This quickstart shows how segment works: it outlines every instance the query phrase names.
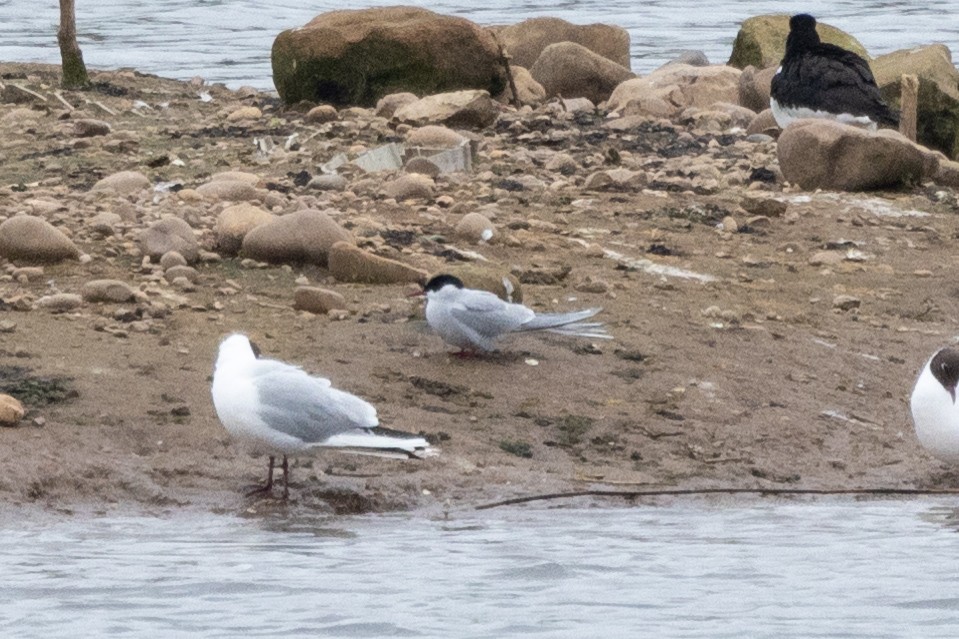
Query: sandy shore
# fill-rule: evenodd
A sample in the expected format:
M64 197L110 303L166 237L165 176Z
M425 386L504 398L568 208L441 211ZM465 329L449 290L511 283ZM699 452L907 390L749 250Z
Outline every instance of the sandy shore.
M0 104L0 218L26 213L43 216L68 234L90 259L44 266L39 277L18 277L9 263L0 282L0 382L4 391L21 396L30 411L18 427L0 429L0 498L4 509L79 512L192 509L229 512L274 508L355 512L416 508L438 512L524 494L573 490L722 487L756 488L951 487L956 476L919 449L908 415L908 395L924 359L956 333L956 257L950 247L959 233L956 192L927 183L907 192L862 194L804 193L781 184L773 141L747 142L743 133L652 121L619 131L592 115L564 119L546 108L530 114L505 113L495 127L479 132L475 171L437 179L433 198L396 202L377 193L386 176L351 174L347 191L311 192L302 179L338 152L373 148L405 133L365 112L345 110L337 122L316 126L264 94L199 86L122 71L97 73L95 91L61 94L73 111L57 100L54 67L3 64L0 75L45 97L45 101ZM615 340L606 342L528 335L504 340L499 355L461 361L429 330L409 287L343 284L311 265L250 266L231 256L199 262L196 287L178 291L144 265L135 238L148 223L172 213L190 222L206 250L215 250L212 226L226 202L182 200L177 193L228 169L258 174L276 212L294 210L302 201L332 207L367 249L436 273L457 260L448 247L472 251L523 281L524 302L540 310L600 306ZM330 454L295 461L291 504L246 499L243 488L263 478L266 463L233 445L214 414L208 390L217 344L230 331L248 332L270 356L296 363L375 403L386 426L427 434L443 451L435 460L403 463ZM52 291L78 292L86 281L120 279L164 304L88 304L65 314L30 308L30 302ZM347 299L349 315L339 320L292 309L293 289L304 282L336 290ZM180 185L121 198L89 193L97 179L121 170L139 170L155 183ZM472 246L453 237L456 221L474 209L489 215L499 230L496 242ZM646 186L587 189L589 175L616 166L647 173ZM108 135L77 138L72 122L83 117L105 120L112 128ZM94 232L89 220L104 210L124 216L113 235ZM264 115L253 122L229 123L228 114L243 106L258 106ZM270 138L279 149L264 158L253 142ZM546 167L560 153L573 160L563 173ZM284 141L296 132L300 143L284 151Z

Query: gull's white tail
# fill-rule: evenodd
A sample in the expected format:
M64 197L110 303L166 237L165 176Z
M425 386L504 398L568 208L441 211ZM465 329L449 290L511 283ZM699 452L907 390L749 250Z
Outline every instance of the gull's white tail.
M432 447L426 439L422 437L398 431L378 427L370 430L341 433L333 436L316 445L317 447L332 448L348 453L396 459L420 459L439 455L438 451Z

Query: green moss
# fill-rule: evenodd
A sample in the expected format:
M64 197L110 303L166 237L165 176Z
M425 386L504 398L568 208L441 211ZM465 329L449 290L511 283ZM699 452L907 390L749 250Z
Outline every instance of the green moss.
M728 62L729 66L742 69L750 65L761 69L778 64L784 55L786 38L789 32L789 14L755 16L744 21L735 39L731 56ZM830 25L819 23L816 28L823 41L854 52L869 60L868 53L861 43L852 36Z
M421 96L456 90L474 88L485 89L494 95L505 88L504 73L497 72L484 82L466 80L438 67L417 50L396 41L373 37L368 37L359 42L347 46L335 57L309 56L309 33L282 32L275 40L271 55L274 83L281 98L287 105L303 100L332 104L339 107L354 105L372 107L383 96L393 93L407 91Z
M594 421L592 418L578 415L566 415L557 422L559 433L558 441L559 445L569 447L581 443L585 435L590 429Z
M8 394L16 398L28 406L45 406L66 401L73 398L77 397L77 392L70 387L70 378L53 376L33 376L28 369L16 366L1 366L0 371L0 393Z
M918 102L920 106L917 116L917 139L920 143L942 152L951 158L959 158L959 103L942 92L934 82L920 79Z
M62 87L69 89L73 89L82 88L90 85L89 77L81 54L79 50L74 54L62 54Z
M510 454L523 458L530 458L533 456L530 444L524 442L508 440L504 440L499 443L500 449Z

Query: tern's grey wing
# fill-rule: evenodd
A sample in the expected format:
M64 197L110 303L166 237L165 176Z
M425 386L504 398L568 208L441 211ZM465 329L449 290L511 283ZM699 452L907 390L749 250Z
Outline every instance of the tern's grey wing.
M306 443L319 443L334 435L360 428L370 428L378 425L376 410L372 405L358 397L331 387L329 380L313 377L294 367L269 371L254 378L260 406L258 415L270 428L297 438Z
M490 292L467 290L450 309L450 314L458 321L479 334L489 338L515 330L533 318L535 314L532 310L522 305L505 302Z

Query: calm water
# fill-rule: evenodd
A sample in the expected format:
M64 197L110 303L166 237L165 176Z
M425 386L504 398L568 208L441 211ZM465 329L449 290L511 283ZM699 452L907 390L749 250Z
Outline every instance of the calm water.
M464 0L310 0L77 0L78 32L87 65L108 68L128 66L161 75L185 79L197 75L235 87L244 84L272 90L269 54L273 39L281 30L302 25L319 13L335 9L406 4L428 7L441 13L460 15L482 24L508 24L534 16L553 15L577 23L601 22L623 26L631 33L633 70L640 73L651 71L687 48L704 50L712 62L723 63L728 59L739 22L748 17L765 13L806 11L856 35L873 54L939 41L954 47L959 43L959 20L955 20L956 0L898 1L807 0L795 4L771 0L714 0L707 11L699 0L487 0L482 3ZM0 60L60 62L55 36L59 19L58 4L53 0L0 0Z
M644 506L627 509L508 509L456 516L446 522L400 515L287 522L281 518L245 519L216 515L184 515L171 518L69 519L53 524L5 523L0 551L0 636L45 638L86 636L191 637L321 636L328 637L657 637L951 637L959 627L959 598L955 587L959 564L956 504L942 500L777 503L756 500L723 505L693 501L667 507Z

